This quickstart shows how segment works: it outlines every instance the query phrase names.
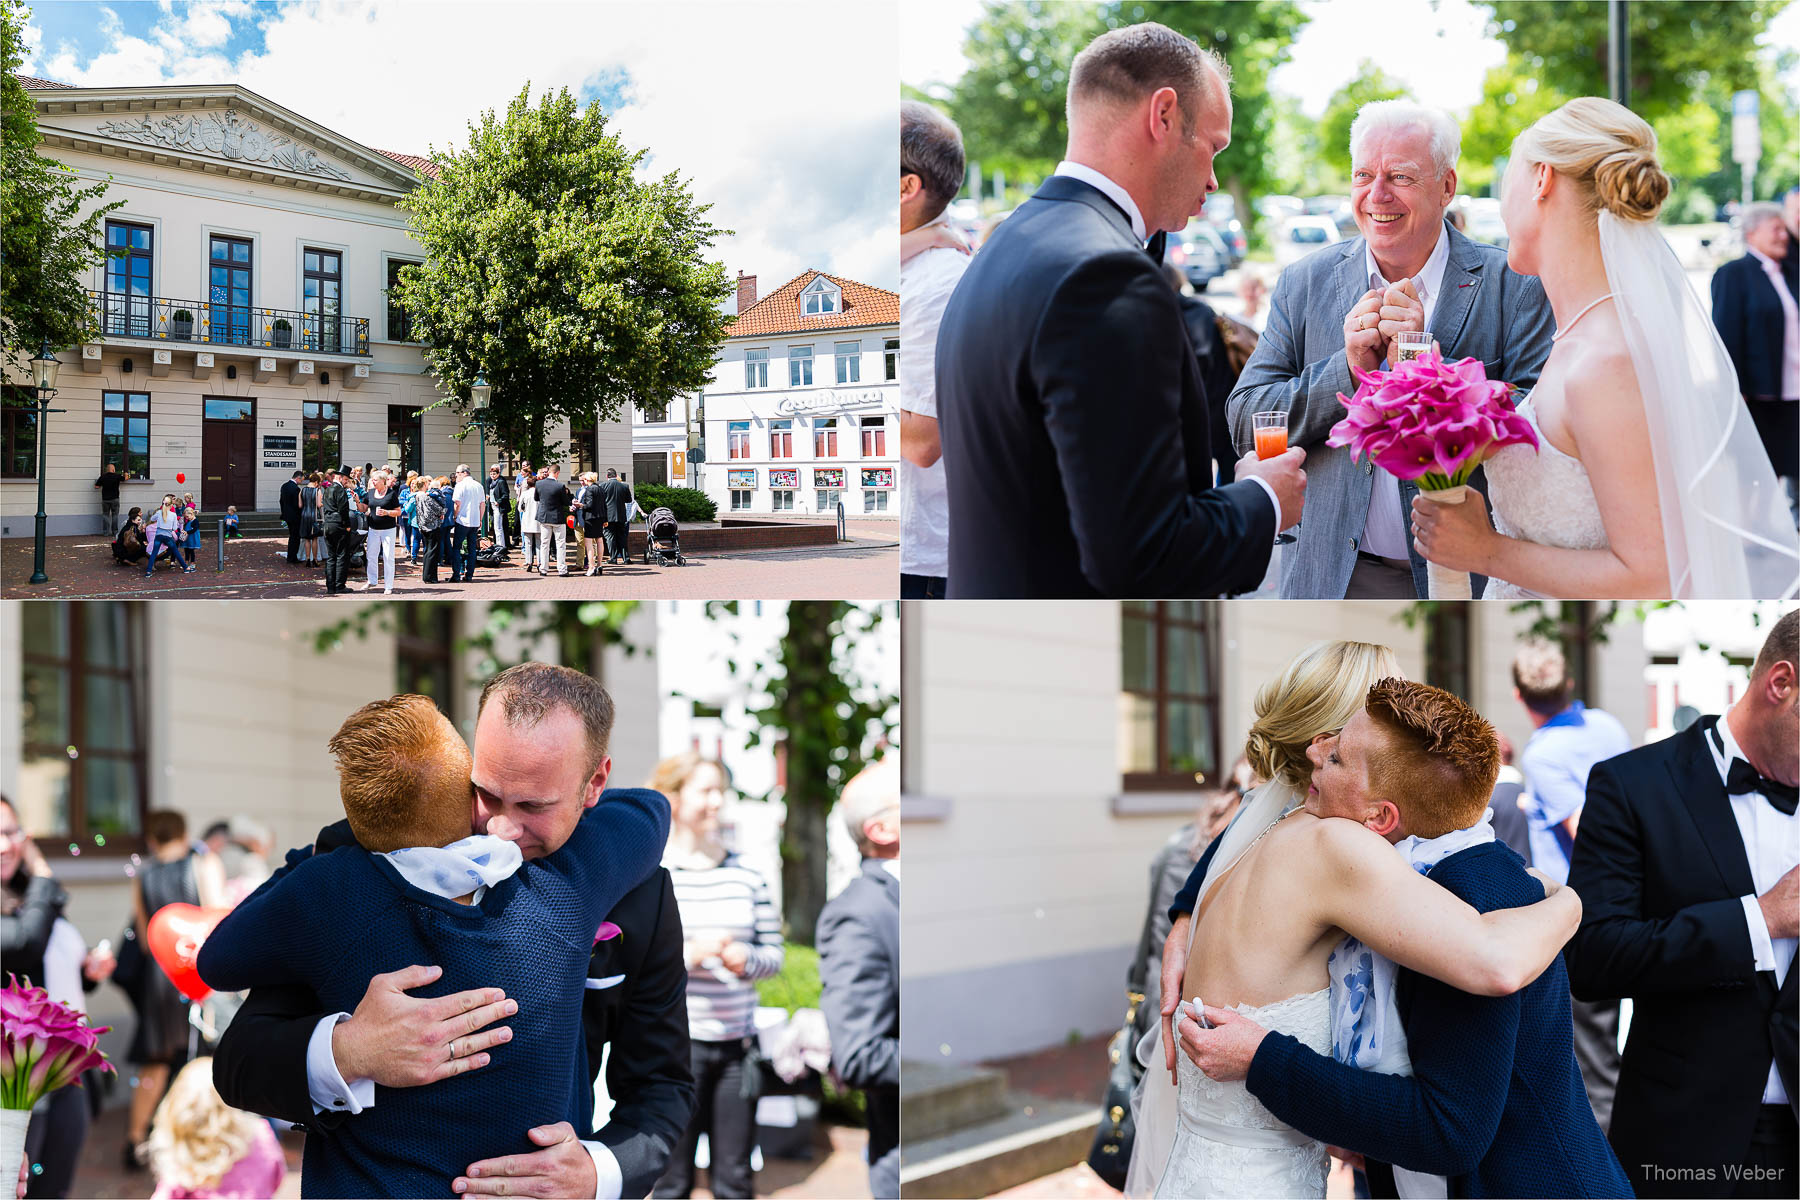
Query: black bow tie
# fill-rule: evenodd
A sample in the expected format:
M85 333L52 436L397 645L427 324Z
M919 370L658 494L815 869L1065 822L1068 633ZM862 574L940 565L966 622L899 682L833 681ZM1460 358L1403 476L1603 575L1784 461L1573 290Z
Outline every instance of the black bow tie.
M1760 793L1777 809L1787 815L1793 815L1796 811L1800 788L1769 779L1761 775L1745 760L1733 757L1728 768L1726 786L1728 795Z
M1154 261L1160 265L1164 259L1168 235L1165 231L1159 231L1150 237L1146 245L1146 251Z

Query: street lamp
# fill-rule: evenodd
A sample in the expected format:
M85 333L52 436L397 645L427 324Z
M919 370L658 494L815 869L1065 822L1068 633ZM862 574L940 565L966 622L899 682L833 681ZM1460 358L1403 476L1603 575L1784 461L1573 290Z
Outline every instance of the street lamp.
M485 433L492 388L479 373L471 385L471 395L473 414L471 422L477 426L479 433L480 457L480 473L479 478L483 487L487 485L487 477L485 455Z
M47 516L45 509L45 496L47 465L47 415L52 411L49 407L50 398L55 392L60 363L44 338L39 354L30 360L38 406L37 435L38 461L37 465L38 491L34 541L34 571L29 582L34 585L49 582L45 566Z

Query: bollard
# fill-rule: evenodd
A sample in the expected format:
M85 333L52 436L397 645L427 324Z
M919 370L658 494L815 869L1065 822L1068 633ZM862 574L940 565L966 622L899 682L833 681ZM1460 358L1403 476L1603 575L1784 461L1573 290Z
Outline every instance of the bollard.
M217 553L217 571L221 573L224 569L225 549L225 520L222 516L218 521L218 525L216 541Z
M837 532L837 541L847 541L845 511L843 503L840 499L836 504Z

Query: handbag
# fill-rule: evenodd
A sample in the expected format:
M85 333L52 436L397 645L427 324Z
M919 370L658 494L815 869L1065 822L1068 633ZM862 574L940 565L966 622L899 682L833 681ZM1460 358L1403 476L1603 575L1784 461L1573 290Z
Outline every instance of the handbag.
M1101 1118L1087 1157L1088 1164L1101 1179L1116 1190L1123 1191L1135 1136L1135 1122L1132 1111L1132 1095L1141 1073L1133 1050L1136 1017L1145 997L1145 965L1153 945L1153 908L1147 912L1137 948L1128 973L1127 1010L1122 1026L1109 1043L1109 1073L1101 1108Z

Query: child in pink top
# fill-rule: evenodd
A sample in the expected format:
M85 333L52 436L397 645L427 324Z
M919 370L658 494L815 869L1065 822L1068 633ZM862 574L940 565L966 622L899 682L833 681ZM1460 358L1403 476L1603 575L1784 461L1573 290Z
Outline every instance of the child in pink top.
M227 1106L213 1087L212 1058L204 1057L192 1061L176 1078L156 1112L148 1142L151 1165L158 1181L153 1200L271 1200L285 1176L285 1160L281 1146L266 1120Z

